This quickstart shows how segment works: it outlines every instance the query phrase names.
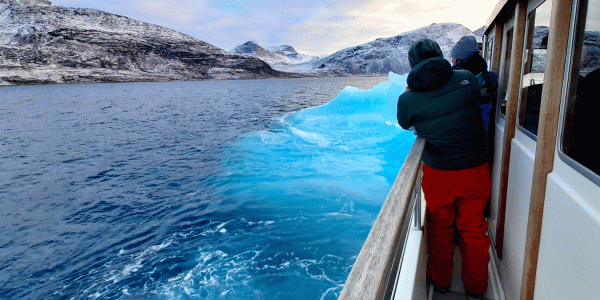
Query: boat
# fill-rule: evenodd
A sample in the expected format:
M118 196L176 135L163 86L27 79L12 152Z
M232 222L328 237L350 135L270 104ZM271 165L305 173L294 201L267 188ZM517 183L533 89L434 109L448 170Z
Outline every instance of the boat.
M489 288L484 297L491 300L520 299L598 299L600 280L600 145L593 140L600 128L600 97L590 89L599 87L600 47L600 0L500 0L486 24L481 54L487 62L490 70L499 75L499 88L496 108L492 171L492 188L487 218L490 238ZM338 299L432 299L432 289L426 281L427 250L425 241L424 200L420 184L421 162L424 140L417 137L383 205L343 287ZM457 251L451 292L435 299L464 299L460 273L460 257Z

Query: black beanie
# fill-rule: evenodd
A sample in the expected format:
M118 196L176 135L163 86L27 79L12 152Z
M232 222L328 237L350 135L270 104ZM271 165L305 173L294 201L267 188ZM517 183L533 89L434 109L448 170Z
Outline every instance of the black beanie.
M430 58L439 57L443 57L443 54L439 45L435 41L428 39L422 39L414 43L408 53L409 64L412 68L420 62Z

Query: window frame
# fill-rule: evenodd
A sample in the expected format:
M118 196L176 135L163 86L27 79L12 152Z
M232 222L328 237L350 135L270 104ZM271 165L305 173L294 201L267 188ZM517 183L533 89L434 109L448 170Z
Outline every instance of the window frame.
M559 159L589 180L600 187L600 174L595 173L582 164L578 162L565 153L564 146L564 142L566 137L567 117L570 104L569 103L571 80L574 76L573 70L576 58L582 58L576 51L582 51L582 47L578 47L580 30L584 30L581 39L585 33L585 24L579 26L581 19L586 20L588 9L588 0L575 0L573 3L570 31L570 38L568 46L565 69L566 68L565 76L563 80L563 88L560 113L560 120L558 129L557 150L556 152ZM579 76L579 71L576 75Z
M533 49L529 49L530 43L533 48L533 36L535 32L535 25L536 15L532 15L541 6L549 1L550 5L552 0L539 0L530 2L527 12L526 34L525 37L522 61L519 97L516 121L516 128L525 135L537 142L537 135L524 127L521 123L524 122L526 105L527 99L523 99L523 89L525 73L528 68L528 64L532 64L533 54ZM531 22L533 22L533 27L531 27ZM538 119L538 129L539 127L539 117ZM526 74L532 73L530 72Z
M495 35L495 30L491 30L494 32L489 35L490 36L485 36L485 42L484 53L484 58L488 66L488 71L492 71L492 67L493 57L494 53L493 52L494 43Z
M497 115L499 118L506 119L506 110L508 91L508 83L510 76L510 65L514 55L512 52L512 46L514 39L514 14L505 24L505 28L502 33L503 46L501 49L501 55L499 75L499 85L497 99ZM501 112L503 107L505 108L505 113Z

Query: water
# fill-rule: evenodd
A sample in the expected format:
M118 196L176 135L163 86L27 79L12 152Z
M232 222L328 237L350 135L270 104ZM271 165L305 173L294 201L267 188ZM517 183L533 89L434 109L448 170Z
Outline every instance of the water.
M0 252L0 299L336 299L414 138L411 132L401 130L395 122L395 102L406 81L391 74L392 78L345 78L65 85L0 87Z

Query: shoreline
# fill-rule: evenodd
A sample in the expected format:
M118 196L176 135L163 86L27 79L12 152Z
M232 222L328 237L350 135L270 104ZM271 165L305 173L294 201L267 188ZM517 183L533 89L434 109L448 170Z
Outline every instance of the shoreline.
M350 77L379 77L388 76L388 74L312 74L290 73L281 72L282 76L264 76L249 74L253 76L233 76L229 77L223 76L219 77L207 78L183 77L177 78L153 74L134 72L126 70L94 69L72 69L70 70L41 68L32 70L0 70L0 87L5 86L29 86L40 85L73 84L110 83L152 82L176 82L199 81L234 80L284 79L315 78Z

